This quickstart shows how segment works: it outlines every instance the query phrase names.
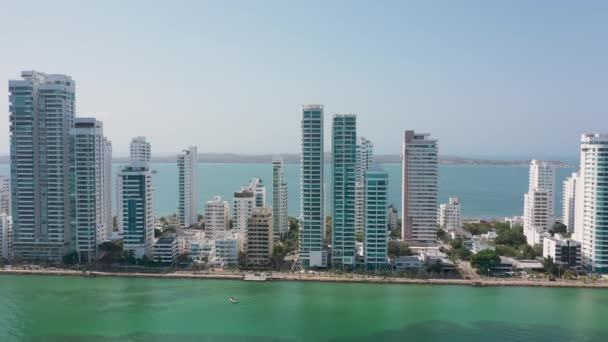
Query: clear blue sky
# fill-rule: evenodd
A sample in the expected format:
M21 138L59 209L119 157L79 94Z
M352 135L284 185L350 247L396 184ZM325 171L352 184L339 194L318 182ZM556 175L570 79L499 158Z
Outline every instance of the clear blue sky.
M96 1L4 1L0 7L0 77L7 93L7 80L18 78L21 70L31 69L71 75L76 81L78 116L94 115L104 121L106 135L113 141L116 155L125 155L130 137L138 135L148 136L155 153L172 154L189 145L197 145L201 152L279 153L299 152L300 104L321 103L326 107L326 124L328 135L332 112L352 112L358 114L359 133L375 141L377 153L399 153L403 129L430 132L440 140L440 153L465 156L551 156L576 155L580 132L608 130L608 1L567 1L549 0L527 1L442 1ZM0 154L8 154L8 95L0 96Z

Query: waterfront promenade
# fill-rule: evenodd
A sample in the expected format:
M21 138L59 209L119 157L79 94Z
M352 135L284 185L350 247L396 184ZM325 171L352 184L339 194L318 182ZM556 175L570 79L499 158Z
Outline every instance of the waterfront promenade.
M504 278L460 279L449 279L435 278L431 279L413 278L389 277L353 274L334 274L323 272L272 272L268 272L265 277L266 281L300 281L323 282L350 283L406 284L425 285L489 286L534 287L588 288L608 288L608 281L600 280L592 282L577 280L561 280L551 281L543 279L512 279ZM45 269L29 270L21 269L1 269L0 275L33 275L58 276L103 277L148 278L183 279L247 280L254 278L259 281L260 277L250 277L255 273L249 272L214 271L196 272L187 272L179 271L168 273L105 272L91 271L62 270L58 269L51 270Z

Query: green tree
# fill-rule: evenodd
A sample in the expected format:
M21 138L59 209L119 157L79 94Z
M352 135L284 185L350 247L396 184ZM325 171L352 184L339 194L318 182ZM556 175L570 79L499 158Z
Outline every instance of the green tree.
M355 237L356 237L356 241L359 242L363 242L364 237L363 232L356 232Z
M154 228L154 237L157 238L161 236L162 235L162 231L160 229L156 228Z
M463 242L461 238L456 238L458 239L454 239L449 242L450 246L454 249L458 249L463 247Z
M553 276L557 276L559 272L559 270L553 259L549 256L549 257L543 259L543 266L546 272L553 275Z
M484 274L489 274L492 267L500 263L500 258L499 254L495 251L488 249L480 251L471 258L471 265L478 270L479 273Z
M514 258L519 258L520 254L519 250L511 246L505 245L496 245L495 248L497 253L501 256L509 257Z
M534 259L538 256L534 248L531 246L527 244L521 244L519 248L520 254L520 258L523 259L527 259L529 260Z
M400 256L406 256L411 255L411 251L409 247L405 242L401 241L389 241L388 246L388 253L390 258L393 259Z
M432 264L429 268L429 272L434 273L440 273L442 270L442 264L440 260L436 260L436 262Z
M447 233L444 229L440 228L437 231L437 239L441 241L447 241L448 237Z
M490 223L484 222L478 222L480 223L472 222L466 222L468 223L464 223L463 228L469 232L473 235L477 235L486 234L490 229L491 231L491 227Z
M567 226L560 222L556 222L553 226L549 231L552 235L554 234L569 235L568 231Z
M506 245L517 248L521 245L526 243L526 238L522 231L515 229L511 229L505 231L501 234L496 237L494 241L496 245Z

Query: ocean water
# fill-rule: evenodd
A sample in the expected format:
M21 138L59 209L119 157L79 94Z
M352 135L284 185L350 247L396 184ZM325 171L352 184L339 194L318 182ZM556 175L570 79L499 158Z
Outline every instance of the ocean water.
M440 165L439 195L441 203L446 202L450 196L458 196L461 202L463 218L499 218L523 214L523 195L528 189L528 166L454 165ZM199 212L204 213L204 202L216 195L220 196L225 200L231 201L234 193L251 178L256 177L262 178L267 188L267 204L271 206L272 164L206 163L200 163L198 167L198 176ZM177 165L173 163L153 163L150 168L156 172L153 177L157 215L168 215L177 211L178 181ZM285 169L285 177L288 184L289 199L289 213L293 216L299 216L299 182L300 172L298 164L286 164ZM401 164L383 164L383 168L389 173L389 203L396 205L400 211L401 199ZM576 171L574 168L557 168L556 173L556 214L561 213L561 185L567 176ZM0 175L8 175L10 171L8 164L0 164ZM326 184L330 184L331 165L327 165L325 170ZM329 186L326 186L326 198L330 199ZM328 212L331 208L330 200L326 200ZM118 172L120 165L116 164L113 171Z
M254 282L207 280L105 278L18 276L0 275L0 341L237 341L449 341L453 342L520 341L548 342L575 341L579 342L608 341L608 291L597 289L571 289L549 288L445 286L285 282ZM240 302L232 305L228 302L228 296L236 296Z

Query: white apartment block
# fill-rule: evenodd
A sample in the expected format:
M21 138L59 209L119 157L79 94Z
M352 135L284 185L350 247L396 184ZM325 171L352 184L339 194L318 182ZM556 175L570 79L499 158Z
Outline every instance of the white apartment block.
M12 218L4 213L0 213L0 259L8 260L12 259Z
M357 179L355 185L355 228L356 232L363 232L365 224L365 210L364 206L365 198L365 176L367 171L369 170L373 160L373 143L364 137L358 137L356 146L357 154Z
M108 215L111 211L108 189L112 187L108 183L111 178L110 169L105 164L111 157L106 157L108 140L103 136L103 126L101 122L93 118L75 118L74 125L69 131L70 143L70 151L69 155L70 165L70 195L72 212L71 223L72 249L78 253L80 262L91 262L97 258L99 245L107 240L108 232L112 230L112 226L108 226Z
M388 209L387 207L388 214L389 226L389 230L394 231L398 230L398 213L397 209L393 205L389 205Z
M154 245L153 261L166 264L172 264L177 261L177 257L184 252L180 247L179 239L173 234L168 234L157 239Z
M272 198L273 202L273 215L274 235L275 239L281 240L285 239L289 229L288 214L288 189L284 177L284 168L283 161L279 159L275 159L272 164L273 168Z
M554 211L554 193L555 171L554 166L545 161L532 160L530 165L529 174L529 187L528 191L524 196L524 233L527 239L527 243L531 245L538 244L542 244L543 233L547 232L555 222Z
M227 232L222 232L224 233L217 234L214 239L214 245L213 262L225 266L234 266L238 264L238 256L240 251L242 251L243 243L243 233Z
M406 240L420 243L431 244L436 242L437 229L438 193L438 141L431 138L430 134L420 134L410 130L404 132L403 141L402 160L402 237Z
M580 180L577 184L576 190L575 227L575 235L578 241L582 241L582 262L588 272L608 273L608 202L607 198L608 190L608 134L596 134L583 134L581 138Z
M148 166L151 158L151 146L149 142L147 142L145 137L141 136L132 138L130 145L130 165L141 165Z
M563 183L563 192L562 215L562 223L567 226L569 232L574 232L575 218L575 202L576 192L577 180L579 176L578 173L572 173L572 175L566 179Z
M563 268L578 269L581 267L581 243L572 239L565 238L557 234L554 236L545 236L543 239L543 257L547 258L551 257L555 263L563 267Z
M205 202L205 214L204 218L205 224L205 230L211 234L215 235L218 231L219 232L225 231L229 229L229 205L227 201L222 201L221 196L215 196L212 200Z
M233 210L232 214L233 220L233 229L238 231L245 232L247 228L247 221L252 211L256 206L256 199L254 193L250 191L246 190L242 190L234 193L233 204Z
M439 210L438 224L442 229L449 230L455 230L461 228L462 225L461 220L461 209L459 201L457 197L450 197L448 203L444 203L440 205Z
M258 178L252 178L248 184L242 187L241 191L249 191L254 193L255 201L255 207L266 207L266 191L262 179Z
M178 204L178 216L181 227L188 227L196 225L198 220L197 205L197 149L195 146L191 146L177 157L178 173Z
M9 177L0 176L0 214L6 214L10 216L11 210L11 198L10 181Z

